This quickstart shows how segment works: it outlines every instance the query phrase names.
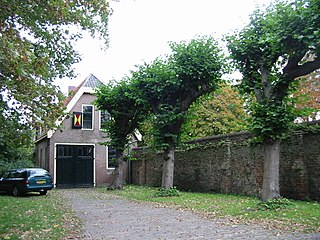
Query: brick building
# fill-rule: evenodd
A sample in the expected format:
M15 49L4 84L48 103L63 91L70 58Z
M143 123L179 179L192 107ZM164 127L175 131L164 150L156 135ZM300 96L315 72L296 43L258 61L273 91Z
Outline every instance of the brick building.
M55 187L84 187L110 184L113 178L112 175L113 169L112 159L114 156L114 150L109 146L101 145L101 142L106 141L105 134L101 129L101 123L108 120L110 117L108 113L99 110L94 106L93 101L95 100L94 89L103 83L97 79L94 75L90 74L78 87L73 87L70 95L65 101L66 110L68 115L63 120L59 122L60 129L38 132L35 142L36 150L36 159L39 166L48 170L54 178ZM125 165L124 170L124 176L127 176L127 168Z

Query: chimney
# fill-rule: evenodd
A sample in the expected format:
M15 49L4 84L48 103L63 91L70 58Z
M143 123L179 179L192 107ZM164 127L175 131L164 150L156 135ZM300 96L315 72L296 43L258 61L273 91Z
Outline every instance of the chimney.
M75 91L77 87L75 86L68 86L68 96L72 95L71 94L72 91L73 93L74 89Z

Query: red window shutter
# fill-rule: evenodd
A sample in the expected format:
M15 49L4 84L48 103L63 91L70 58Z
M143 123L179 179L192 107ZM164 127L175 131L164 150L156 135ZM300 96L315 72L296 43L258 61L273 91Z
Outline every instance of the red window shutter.
M72 128L77 129L81 129L82 127L82 113L80 112L73 112L73 115Z

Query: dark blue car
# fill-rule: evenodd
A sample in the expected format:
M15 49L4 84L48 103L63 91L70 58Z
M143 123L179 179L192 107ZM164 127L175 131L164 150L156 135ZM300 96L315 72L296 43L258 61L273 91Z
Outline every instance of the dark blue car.
M5 191L10 193L15 196L23 195L29 192L38 192L42 195L46 195L47 191L53 189L53 181L51 176L49 172L43 169L39 168L26 168L22 169L16 169L10 170L4 173L4 174L0 179L0 191Z

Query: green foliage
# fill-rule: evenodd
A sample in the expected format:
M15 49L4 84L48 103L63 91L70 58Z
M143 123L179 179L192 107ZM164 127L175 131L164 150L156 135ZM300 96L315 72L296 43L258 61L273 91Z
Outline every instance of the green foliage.
M1 175L6 171L11 169L20 168L35 167L35 163L34 163L32 158L30 157L33 157L33 153L27 152L26 151L30 150L34 150L31 148L29 149L15 149L15 150L14 154L19 155L19 156L14 159L10 160L5 160L1 159L0 162L0 175Z
M136 91L132 84L128 78L124 78L119 82L101 86L96 92L97 98L95 102L99 109L103 110L107 110L110 115L110 119L102 126L106 133L109 140L103 144L111 145L115 150L115 155L114 164L115 168L113 172L114 177L110 187L112 189L123 189L122 169L123 161L127 159L124 158L124 151L130 144L132 139L132 134L137 130L139 123L143 121L147 113L147 109L143 101L139 101L136 97Z
M317 122L304 122L299 124L295 124L292 130L294 131L297 130L301 130L308 133L318 133L320 132L320 128L319 121Z
M168 189L164 188L158 188L158 190L159 191L155 192L154 197L171 197L180 196L180 192L175 188L177 187L173 187Z
M188 108L197 98L204 94L212 91L216 89L221 81L221 76L223 72L223 57L216 41L211 37L199 37L188 42L170 43L172 51L171 55L163 59L159 58L155 59L152 63L139 66L137 70L132 72L132 77L135 87L137 95L136 96L137 101L146 103L149 108L152 115L152 131L153 139L157 148L164 150L164 165L169 167L163 167L162 187L169 188L173 186L173 164L169 163L174 161L174 151L180 139L182 125L185 121Z
M269 210L275 210L284 209L288 208L288 207L293 205L293 203L287 199L285 198L276 198L278 199L274 199L266 201L267 202L262 201L258 203L257 208L262 211Z
M29 167L33 166L33 162L34 146L32 140L32 131L26 126L20 123L18 114L13 114L10 118L6 118L3 114L0 114L0 169L0 174L6 170L11 168L24 167Z
M88 30L92 36L98 35L108 41L107 27L108 17L110 12L108 2L104 1L68 0L45 1L35 0L2 0L0 15L0 89L1 93L0 104L0 145L1 149L0 154L1 171L12 166L27 166L31 165L30 156L30 143L32 139L30 128L42 126L50 128L55 126L56 120L64 114L63 96L59 88L52 83L58 77L74 77L72 64L79 61L80 57L73 47L76 40L81 39L81 30Z
M34 126L41 125L53 126L56 120L63 112L63 106L60 102L63 97L53 82L57 77L74 77L72 64L79 61L80 57L73 47L75 41L81 38L81 30L88 30L92 36L98 35L108 41L107 29L108 17L110 12L108 2L95 0L94 1L78 0L73 1L67 0L46 1L34 0L29 1L21 0L1 0L0 25L0 83L2 95L0 101L4 103L6 114L10 115L14 112L18 112L23 118L24 122Z
M152 148L156 148L156 145L154 137L155 134L153 132L153 124L154 116L151 114L149 114L144 121L140 124L139 129L139 130L143 137L142 139L141 146L147 146Z
M264 101L262 102L255 102L250 106L251 112L251 116L252 117L248 118L249 122L249 126L251 130L257 137L260 141L267 140L273 140L280 139L288 130L293 124L294 117L293 112L293 106L284 102L280 105L281 104L276 104L272 101Z
M186 118L186 114L189 107L198 97L206 93L213 91L218 87L218 83L221 82L221 76L223 72L223 57L216 41L211 37L199 37L187 42L183 41L179 43L169 43L173 53L165 59L158 58L151 63L138 66L137 70L132 72L132 78L135 83L138 94L137 98L149 104L151 111L153 115L149 122L153 128L152 132L158 147L166 149L169 145L174 146L179 142L181 127Z
M107 85L101 86L96 92L97 98L95 104L102 110L107 110L111 117L109 121L107 121L103 127L107 134L107 137L111 139L106 144L111 145L117 150L123 151L127 145L131 140L129 136L131 134L138 128L138 124L143 121L145 117L147 112L145 106L142 102L138 102L135 96L135 91L131 84L129 80L125 78L121 81L117 83L110 83Z
M228 85L223 85L213 92L202 96L190 106L185 124L183 126L182 135L181 140L188 140L210 136L242 131L246 130L246 119L248 116L245 112L243 107L244 103L237 90Z
M227 37L228 47L235 64L243 75L243 79L240 85L241 92L247 97L250 109L253 113L252 126L254 131L264 140L271 140L278 139L284 132L288 130L288 125L287 121L290 121L293 108L287 104L291 92L291 88L298 77L306 75L320 68L320 41L318 36L320 31L319 0L311 0L281 1L279 0L265 9L258 9L252 14L250 24L239 32Z
M315 120L320 110L320 103L318 100L320 97L320 68L305 77L302 77L293 92L293 96L295 109L296 118L305 122L311 121Z

